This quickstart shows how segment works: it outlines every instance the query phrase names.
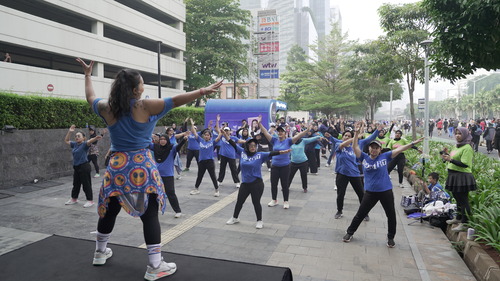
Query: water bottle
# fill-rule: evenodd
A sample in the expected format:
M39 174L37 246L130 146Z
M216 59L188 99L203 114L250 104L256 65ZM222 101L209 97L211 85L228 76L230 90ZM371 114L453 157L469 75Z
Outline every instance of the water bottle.
M472 228L468 228L467 233L467 239L470 240L474 240L474 238L475 230Z

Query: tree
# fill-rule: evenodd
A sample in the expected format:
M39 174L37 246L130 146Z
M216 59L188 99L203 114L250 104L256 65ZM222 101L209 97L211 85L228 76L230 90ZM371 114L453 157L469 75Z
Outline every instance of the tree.
M290 50L287 57L286 73L282 75L281 79L283 83L280 89L281 94L278 99L287 102L288 110L292 111L301 110L301 104L300 97L304 95L308 92L306 82L304 78L304 69L308 68L307 56L302 48L295 44Z
M432 34L434 41L432 45L434 52L431 56L433 61L433 69L442 77L454 81L458 79L463 78L468 74L472 74L477 69L482 68L489 70L500 68L500 1L469 0L465 1L433 0L424 0L422 4L435 28Z
M236 78L245 77L248 73L247 61L248 45L244 43L244 39L249 39L249 33L248 28L251 18L249 11L240 9L238 0L213 0L209 1L201 0L186 0L186 23L185 27L186 37L186 50L185 54L186 62L186 89L193 90L208 85L221 78L231 80L233 79L234 69L239 69L236 73Z
M418 78L421 82L423 79L424 62L423 61L424 50L420 43L429 37L429 33L430 27L428 17L424 9L417 3L398 5L384 4L377 10L381 18L381 26L387 33L387 37L395 52L395 60L401 71L404 75L408 88L410 100L410 113L413 125L416 120L415 116L414 101L415 82ZM412 137L416 140L416 131L412 129Z
M394 83L393 89L393 100L400 100L403 91L398 81L402 78L392 54L392 50L386 42L385 38L382 37L377 40L367 42L363 44L358 44L353 47L353 53L348 59L349 78L352 80L351 85L352 85L353 93L357 98L365 107L369 111L367 115L368 119L373 120L376 109L381 106L381 101L390 101L390 95L391 87L389 83Z

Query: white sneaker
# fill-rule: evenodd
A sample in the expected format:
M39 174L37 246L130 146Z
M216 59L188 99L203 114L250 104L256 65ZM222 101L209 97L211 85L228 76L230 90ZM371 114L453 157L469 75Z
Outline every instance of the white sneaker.
M149 265L147 266L147 270L144 277L145 280L156 280L173 274L176 272L177 268L175 263L168 263L162 260L158 268L154 268Z
M271 168L268 168L268 172L271 172Z
M217 185L219 188L222 184L222 182L217 181Z
M240 222L239 218L233 218L233 217L229 219L226 223L226 224L231 225L235 224Z
M257 221L256 226L257 229L262 229L263 227L263 222L264 221L261 220Z
M100 174L98 173L97 172L94 176L94 178L96 178L100 177Z
M71 197L66 203L65 201L65 205L72 205L77 203L79 201L77 200L73 200Z
M190 195L195 195L200 194L200 192L198 188L193 189L190 193Z
M105 252L103 252L95 251L93 261L93 265L103 265L107 262L105 261L111 257L112 257L113 253L111 249L106 247Z
M400 188L404 188L404 184L402 183L400 183L399 186Z
M326 163L328 164L325 164L325 167L330 167L330 164Z
M334 186L334 191L338 190L337 189L337 186Z
M461 223L461 220L459 220L455 218L448 220L446 220L446 223L451 225L452 224L456 224Z
M242 183L236 183L236 188L240 188L241 184Z
M214 193L214 197L219 197L220 195L219 191L217 188Z
M284 210L285 209L289 209L289 204L286 200L283 205Z
M277 200L273 200L269 202L268 205L269 207L273 207L277 205L278 205L278 204Z
M183 177L180 175L179 175L175 178L178 180L179 180Z
M85 208L86 208L90 207L94 205L94 202L92 201L88 201L82 206Z
M182 213L178 212L180 213L176 213L174 216L174 218L180 218L182 215Z

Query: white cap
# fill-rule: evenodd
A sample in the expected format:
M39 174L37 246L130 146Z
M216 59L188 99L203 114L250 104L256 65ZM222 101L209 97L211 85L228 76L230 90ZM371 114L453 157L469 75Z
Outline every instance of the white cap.
M228 127L224 127L223 130L228 131L232 130Z
M270 125L271 127L276 126L275 123L270 123Z

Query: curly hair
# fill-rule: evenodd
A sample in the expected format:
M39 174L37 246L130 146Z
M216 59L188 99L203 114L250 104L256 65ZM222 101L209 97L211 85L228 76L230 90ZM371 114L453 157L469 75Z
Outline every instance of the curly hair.
M141 80L141 76L139 72L135 70L127 69L121 69L117 74L111 88L110 95L108 103L111 109L111 112L116 119L118 119L125 115L130 114L130 101L134 96L133 90L139 86Z

